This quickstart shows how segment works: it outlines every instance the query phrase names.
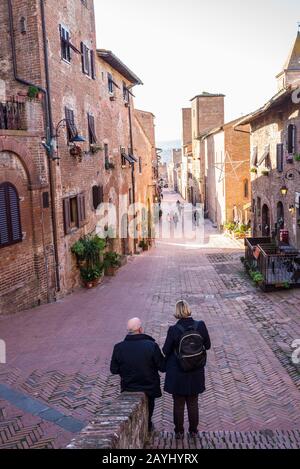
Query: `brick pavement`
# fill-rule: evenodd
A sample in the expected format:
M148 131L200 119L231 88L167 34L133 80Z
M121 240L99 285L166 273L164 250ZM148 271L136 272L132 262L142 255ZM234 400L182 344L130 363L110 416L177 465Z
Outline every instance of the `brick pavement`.
M114 399L118 394L118 378L109 376L109 361L114 343L122 339L128 317L139 314L149 332L162 344L168 327L173 321L172 315L176 300L181 297L188 298L196 318L204 318L212 337L213 348L209 353L207 372L207 392L200 397L200 437L194 441L185 438L184 442L175 442L172 430L172 404L170 396L165 394L157 403L154 419L156 430L148 446L153 448L190 447L300 447L300 417L299 370L291 361L291 342L300 336L299 291L285 291L265 294L253 287L243 272L239 259L241 253L239 244L220 235L206 222L205 244L201 246L187 246L178 241L158 242L155 249L131 259L117 274L92 291L78 291L59 302L0 319L0 337L7 342L8 364L0 366L0 382L45 404L50 408L82 422L92 419L107 400ZM38 416L20 409L0 396L0 447L63 447L74 434Z

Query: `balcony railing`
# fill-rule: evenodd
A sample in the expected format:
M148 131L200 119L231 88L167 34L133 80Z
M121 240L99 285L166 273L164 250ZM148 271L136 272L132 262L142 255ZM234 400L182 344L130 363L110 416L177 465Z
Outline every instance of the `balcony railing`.
M0 102L0 130L26 130L25 107L25 103L13 100L5 102Z
M263 287L287 285L294 286L300 286L300 252L291 246L282 244L278 246L271 238L245 238L245 258L249 267L256 270L261 273L264 279L263 282Z

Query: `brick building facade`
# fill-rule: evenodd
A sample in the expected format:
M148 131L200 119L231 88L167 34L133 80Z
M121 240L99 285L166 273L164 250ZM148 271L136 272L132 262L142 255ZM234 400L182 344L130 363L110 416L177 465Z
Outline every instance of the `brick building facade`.
M282 72L277 76L279 92L260 109L248 116L239 123L239 128L251 124L251 160L250 164L252 195L252 230L254 236L273 236L279 240L281 228L287 230L290 243L295 247L300 248L300 127L300 112L299 97L300 75L300 32L299 32Z
M80 285L78 268L70 250L71 245L82 236L94 231L99 221L98 203L102 201L116 204L118 215L120 200L125 204L124 213L133 200L153 201L149 195L153 183L152 162L155 157L155 142L153 117L148 121L145 134L151 134L150 141L146 136L140 137L142 124L136 119L131 88L143 82L110 51L96 49L95 23L93 0L75 1L62 0L59 5L53 0L29 0L25 1L5 0L0 4L0 65L0 279L0 313L9 313L57 298L69 292ZM114 249L123 255L134 252L134 240L127 236L124 240L119 236L114 242ZM134 155L136 148L145 168L144 184L140 184L139 160ZM149 194L139 196L138 191L149 184ZM126 226L127 213L125 219L117 220Z
M233 121L211 131L201 137L201 145L204 150L202 156L204 160L205 182L205 210L209 218L221 229L226 222L237 222L247 224L250 219L250 188L249 165L250 139L249 132L246 128L241 132L234 128L237 121Z

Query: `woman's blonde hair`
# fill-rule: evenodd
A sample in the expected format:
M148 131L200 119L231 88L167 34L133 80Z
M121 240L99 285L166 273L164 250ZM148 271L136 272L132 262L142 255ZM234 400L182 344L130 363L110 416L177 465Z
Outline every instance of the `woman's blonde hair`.
M184 300L178 300L175 306L175 312L174 316L178 319L187 318L191 316L191 312L189 304Z

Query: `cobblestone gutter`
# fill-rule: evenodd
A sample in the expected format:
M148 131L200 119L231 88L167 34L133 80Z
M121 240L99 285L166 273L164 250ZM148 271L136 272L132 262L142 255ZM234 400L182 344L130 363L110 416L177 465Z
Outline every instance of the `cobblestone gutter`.
M122 393L116 400L108 402L106 406L101 409L96 418L79 433L70 443L66 449L140 449L144 447L148 434L148 406L146 396L142 393Z

